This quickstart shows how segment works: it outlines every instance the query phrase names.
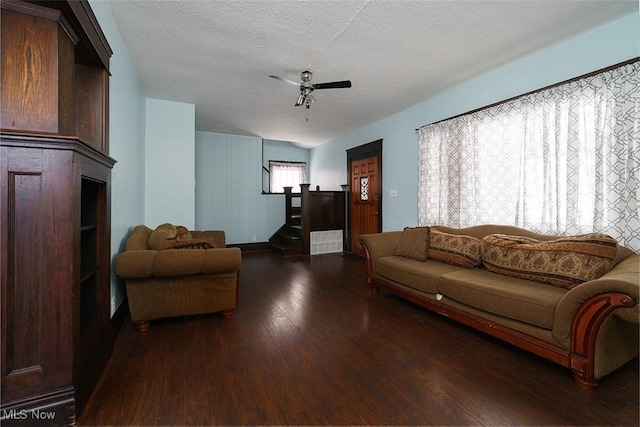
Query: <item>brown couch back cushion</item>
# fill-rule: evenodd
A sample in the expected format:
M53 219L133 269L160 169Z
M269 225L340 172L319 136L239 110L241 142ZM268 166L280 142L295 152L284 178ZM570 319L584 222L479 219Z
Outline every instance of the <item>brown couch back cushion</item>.
M542 242L532 238L499 234L485 236L482 243L482 262L487 269L493 272L570 289L580 283L596 279L608 272L613 266L619 249L616 240L609 236L597 233L559 238L555 240Z

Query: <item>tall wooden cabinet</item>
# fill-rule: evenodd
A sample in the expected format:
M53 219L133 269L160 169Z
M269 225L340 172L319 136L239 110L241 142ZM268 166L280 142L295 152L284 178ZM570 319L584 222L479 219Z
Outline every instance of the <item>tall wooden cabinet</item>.
M1 416L3 424L72 424L81 411L112 352L113 344L110 316L110 176L115 160L108 156L108 96L110 48L87 1L36 1L2 0L1 29L2 69L0 152L1 306Z

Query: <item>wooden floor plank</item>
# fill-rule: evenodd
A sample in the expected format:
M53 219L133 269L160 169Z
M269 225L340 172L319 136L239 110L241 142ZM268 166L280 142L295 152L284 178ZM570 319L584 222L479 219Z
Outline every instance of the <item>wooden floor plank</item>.
M216 314L153 321L148 333L139 335L128 321L117 338L115 352L78 423L85 426L97 425L639 425L638 359L603 379L600 386L589 394L577 388L568 370L386 293L371 295L366 284L364 261L335 254L289 259L267 252L244 254L241 273L240 302L232 320Z

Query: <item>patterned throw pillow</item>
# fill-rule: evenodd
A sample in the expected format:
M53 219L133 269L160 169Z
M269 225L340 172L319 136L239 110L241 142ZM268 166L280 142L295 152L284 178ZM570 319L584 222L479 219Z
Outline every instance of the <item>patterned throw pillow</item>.
M470 236L445 233L431 228L430 235L429 258L442 262L466 268L471 268L480 265L481 261L480 252L481 241L474 237Z
M175 240L177 233L177 228L173 225L169 223L165 223L158 226L152 233L149 238L148 243L149 248L153 250L162 250L170 248Z
M482 257L483 263L488 270L501 274L553 285L570 289L583 282L597 279L609 271L613 266L617 256L618 248L617 241L608 235L597 233L560 238L552 241L540 241L530 238L497 234L487 236L483 239L482 248Z
M190 232L186 227L182 226L176 226L177 232L176 238L175 240L177 241L190 240L193 238Z
M424 261L428 258L429 240L429 227L405 227L401 236L400 241L393 255L415 259L419 261Z
M176 240L176 241L172 248L175 249L206 249L217 248L214 240L210 238L200 238L198 239L190 239Z

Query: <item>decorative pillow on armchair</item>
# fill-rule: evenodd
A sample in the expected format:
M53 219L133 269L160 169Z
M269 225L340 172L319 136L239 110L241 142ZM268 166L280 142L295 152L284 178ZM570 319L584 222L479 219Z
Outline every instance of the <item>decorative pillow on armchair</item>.
M152 233L149 238L148 243L149 249L156 250L163 250L172 247L177 235L177 228L173 225L169 223L165 223L158 226Z
M405 227L401 236L400 241L395 251L394 255L415 259L419 261L424 261L428 258L429 238L429 227L414 227L416 228Z
M176 241L190 240L193 238L190 231L185 227L183 226L177 226L176 228L177 230Z
M214 239L208 238L200 238L198 239L190 239L176 240L175 245L174 243L173 249L209 249L217 247L215 243Z
M608 272L613 266L617 257L618 247L617 241L608 235L597 233L588 234L561 238L550 241L540 241L531 238L498 234L488 235L483 239L482 250L482 257L483 263L488 270L501 274L549 284L570 289L580 283L596 279Z

